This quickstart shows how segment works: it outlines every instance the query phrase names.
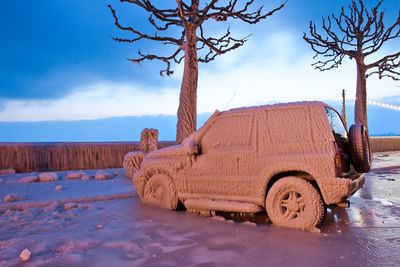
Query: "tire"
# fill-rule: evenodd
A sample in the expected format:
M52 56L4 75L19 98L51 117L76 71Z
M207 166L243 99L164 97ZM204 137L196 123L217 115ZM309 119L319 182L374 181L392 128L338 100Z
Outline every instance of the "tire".
M155 206L166 209L172 210L176 210L178 206L178 199L176 189L172 181L168 175L162 174L156 174L149 179L145 185L144 190L142 201L145 204Z
M354 124L350 127L349 134L350 146L351 152L350 150L351 160L354 168L357 172L361 173L365 173L369 171L371 166L371 154L368 134L365 128L362 124Z
M267 195L265 204L268 216L274 225L298 229L305 230L313 230L321 225L325 214L325 208L319 192L307 181L297 177L284 177L273 184Z

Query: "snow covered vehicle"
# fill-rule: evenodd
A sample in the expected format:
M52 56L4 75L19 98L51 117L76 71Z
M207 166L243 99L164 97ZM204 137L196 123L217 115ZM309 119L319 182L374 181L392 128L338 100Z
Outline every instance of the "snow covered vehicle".
M298 229L313 229L320 226L325 214L325 205L343 203L363 185L365 180L365 172L369 171L371 160L369 140L363 125L357 124L352 125L348 133L338 113L331 107L321 102L300 102L234 109L222 112L216 111L201 128L184 140L182 144L158 150L147 154L133 178L134 186L142 202L172 210L177 209L179 203L183 204L187 210L205 213L220 211L255 213L266 211L273 224Z

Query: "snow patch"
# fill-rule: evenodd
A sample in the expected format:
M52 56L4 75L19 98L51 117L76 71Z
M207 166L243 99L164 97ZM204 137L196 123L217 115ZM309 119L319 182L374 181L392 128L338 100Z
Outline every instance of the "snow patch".
M67 211L72 209L73 208L79 207L78 206L78 205L74 203L70 202L68 204L67 202L64 206L64 210Z
M111 173L115 176L122 176L122 174L120 172L116 171L115 171Z
M80 179L87 174L83 173L85 172L71 172L73 173L68 173L65 178L68 179Z
M110 173L105 171L97 171L95 176L95 180L108 180L113 178L114 177L113 174Z
M25 200L23 199L25 198L16 194L10 194L4 197L4 199L5 202L13 202Z
M85 175L83 176L82 176L81 180L85 181L89 181L93 178L89 175Z
M26 176L28 177L21 178L19 181L19 183L30 183L37 182L38 180L38 176Z
M63 190L63 187L60 185L56 186L54 189L55 191L59 191Z
M39 180L42 182L53 182L58 180L58 176L57 173L51 172L44 172L46 173L41 173L39 176Z
M31 257L31 253L27 248L23 250L20 255L20 259L25 262L26 261L28 261Z
M15 169L11 168L7 168L9 169L4 169L0 170L0 175L7 175L14 174L16 173Z

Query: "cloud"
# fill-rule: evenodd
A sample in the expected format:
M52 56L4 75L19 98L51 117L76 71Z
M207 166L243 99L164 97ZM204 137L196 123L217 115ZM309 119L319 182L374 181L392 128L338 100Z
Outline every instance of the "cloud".
M298 39L295 34L288 32L280 32L268 36L267 38L250 42L238 53L232 53L232 55L225 55L219 58L215 69L207 69L200 71L199 77L198 102L199 112L209 112L217 108L222 109L276 102L283 102L309 100L336 101L341 100L342 89L346 89L346 95L355 97L356 77L356 69L354 61L346 60L339 68L323 72L316 70L311 66L313 62L313 53L298 54L295 52L304 50L300 47L306 45L303 41ZM370 77L367 82L368 99L376 99L398 95L399 89L391 79L380 80L375 77Z
M212 112L216 109L222 110L239 107L279 102L300 101L307 100L340 101L342 89L346 89L348 99L355 98L356 74L354 61L346 60L338 69L322 72L313 69L311 65L313 61L311 52L299 54L307 45L295 34L289 31L280 31L264 37L252 38L246 45L226 55L222 55L214 62L207 64L200 64L199 71L198 96L197 102L198 108L198 113ZM179 85L183 72L183 64L176 66L173 78L159 86L146 79L146 84L153 84L148 86L138 80L134 82L123 82L100 81L87 85L72 88L69 95L59 99L43 100L10 100L3 102L3 108L0 112L0 121L31 121L95 119L119 116L164 115L175 115L178 107L179 95ZM380 80L376 77L372 77L367 80L368 100L375 100L399 95L399 89L391 79Z
M0 121L4 122L19 121L38 121L61 120L71 120L94 119L122 116L157 115L162 114L176 114L179 94L178 90L170 88L164 88L156 93L150 88L146 88L139 84L125 83L100 82L95 84L76 89L73 93L63 98L55 100L10 100L4 103L4 108L0 112Z

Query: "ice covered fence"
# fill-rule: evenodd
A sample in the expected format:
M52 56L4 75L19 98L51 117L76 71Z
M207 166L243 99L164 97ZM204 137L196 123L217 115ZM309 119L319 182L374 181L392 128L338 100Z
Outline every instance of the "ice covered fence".
M120 142L98 143L70 143L0 143L0 170L5 169L12 168L19 172L48 171L58 171L67 170L88 169L122 168L123 158L128 152L140 150L140 142ZM158 149L176 144L175 142L167 141L158 143Z
M370 139L371 151L374 152L379 152L396 151L400 151L400 136L386 136L384 137L371 137Z
M124 157L128 152L140 150L140 142L109 142L107 143L0 143L0 170L5 169L12 168L20 172L45 171L53 171L85 169L121 168ZM371 148L372 152L396 151L400 151L400 137L371 137ZM158 143L158 148L162 148L174 145L174 141L162 141Z

